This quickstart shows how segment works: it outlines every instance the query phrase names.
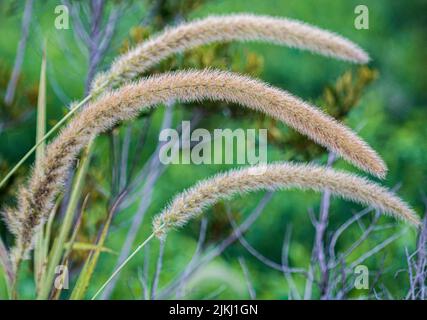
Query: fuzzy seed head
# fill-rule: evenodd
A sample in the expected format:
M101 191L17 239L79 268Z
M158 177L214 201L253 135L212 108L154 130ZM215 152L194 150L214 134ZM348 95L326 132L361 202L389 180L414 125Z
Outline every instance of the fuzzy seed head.
M324 191L328 190L334 195L375 208L383 213L387 213L412 224L416 226L420 226L420 219L408 205L390 191L362 177L325 167L307 164L275 163L261 166L260 174L251 174L256 167L252 167L234 170L219 174L211 178L198 183L193 187L176 196L165 210L153 219L153 232L158 238L162 238L172 229L181 227L191 220L202 214L204 210L221 200L231 198L236 195L262 190L276 191L294 188L304 190Z
M113 64L108 72L98 75L93 84L92 91L97 93L103 87L117 87L128 81L132 80L144 73L161 61L175 54L203 45L216 42L247 41L259 41L292 47L355 63L366 63L370 60L368 54L356 44L347 39L332 32L318 28L300 21L290 19L248 14L238 14L223 16L213 16L167 29L162 33L139 45L127 53L119 57Z
M56 139L48 146L42 163L36 167L26 188L22 188L18 197L18 209L11 215L16 216L14 230L17 230L17 243L25 254L32 248L35 229L42 224L48 217L56 196L61 191L69 170L81 150L97 135L108 130L120 121L129 120L138 115L140 111L170 101L190 102L206 100L218 100L238 104L266 114L285 123L359 167L382 177L386 171L385 165L376 153L352 131L315 107L308 104L285 91L273 88L261 82L229 72L206 70L169 73L144 79L103 95L75 116Z

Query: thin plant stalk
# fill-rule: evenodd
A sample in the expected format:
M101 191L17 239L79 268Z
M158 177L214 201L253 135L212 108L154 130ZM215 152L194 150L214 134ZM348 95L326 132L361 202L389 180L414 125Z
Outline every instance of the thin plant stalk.
M86 206L89 199L89 194L87 194L83 201L77 217L76 220L73 231L67 244L66 243L67 247L63 255L61 265L67 265L72 251L74 246L76 242L77 235L80 230L80 227L82 222L84 211L86 210ZM61 294L62 290L62 288L56 288L51 296L53 301L54 300L58 300Z
M46 40L43 49L39 86L37 108L36 142L42 140L46 130ZM34 256L34 272L36 287L39 287L45 263L47 248L45 250L44 231L44 227L40 228L36 237L36 242ZM39 144L36 150L36 158L35 165L40 169L41 164L43 161L45 149L45 142Z
M42 139L37 142L21 159L8 173L0 182L0 189L19 168L37 149L41 144L45 143L46 140L58 129L82 106L88 102L89 102L92 97L92 94L90 94L87 96L76 105L45 134Z
M82 270L76 284L75 288L72 293L70 297L71 300L79 300L83 299L89 285L91 279L94 272L105 241L107 237L108 231L112 221L116 208L119 204L121 200L126 194L124 191L118 198L114 205L110 210L107 218L98 240L97 239L96 245L96 249L90 253Z
M141 243L119 266L107 280L93 296L90 300L95 300L97 297L104 289L110 282L127 264L140 250L144 248L144 246L152 240L155 236L154 232L153 231L146 239L146 240Z

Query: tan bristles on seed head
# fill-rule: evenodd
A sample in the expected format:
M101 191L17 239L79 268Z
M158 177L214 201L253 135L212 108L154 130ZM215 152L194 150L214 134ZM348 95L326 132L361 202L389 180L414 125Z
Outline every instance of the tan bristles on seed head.
M299 21L283 18L245 14L238 14L226 16L214 16L192 22L168 29L164 32L141 44L116 60L108 72L98 76L93 85L93 91L97 91L105 84L109 87L116 87L127 81L131 80L147 71L162 60L172 55L198 46L215 42L246 41L257 41L268 42L303 49L344 60L359 63L366 63L370 60L368 54L356 44L336 34Z
M169 206L153 220L153 232L161 239L170 229L180 227L199 215L208 207L223 199L228 199L237 194L243 194L259 190L281 190L293 188L318 191L329 190L333 194L374 208L384 213L388 213L396 217L418 226L420 225L420 220L414 211L403 201L391 192L376 184L358 176L324 167L312 165L301 165L285 163L272 163L231 171L217 175L210 179L205 180L175 197Z
M263 112L276 119L280 120L361 168L383 177L386 171L385 165L373 150L350 130L316 108L284 91L272 88L262 82L228 72L214 71L189 71L158 75L124 86L118 90L100 97L98 100L89 105L73 119L57 138L47 147L45 157L41 166L35 170L27 188L19 194L14 223L18 245L24 253L31 249L34 231L49 214L55 197L60 191L72 163L80 151L93 137L109 129L119 121L128 120L137 115L141 110L171 101L189 102L209 99L233 102ZM14 219L9 211L8 219Z

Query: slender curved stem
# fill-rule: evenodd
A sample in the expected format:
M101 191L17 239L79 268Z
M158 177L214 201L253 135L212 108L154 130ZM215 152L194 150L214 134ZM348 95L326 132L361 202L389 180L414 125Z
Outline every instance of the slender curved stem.
M155 235L153 231L146 239L146 240L139 245L123 262L113 273L94 295L91 299L91 300L95 300L97 297L103 290L108 284L123 268L146 244L155 237Z
M63 124L81 107L90 100L94 96L91 94L89 94L67 113L62 119L43 136L43 138L38 141L21 159L9 172L0 182L0 189L8 180L26 160L31 156L33 152L35 152L39 145L40 145L59 128Z

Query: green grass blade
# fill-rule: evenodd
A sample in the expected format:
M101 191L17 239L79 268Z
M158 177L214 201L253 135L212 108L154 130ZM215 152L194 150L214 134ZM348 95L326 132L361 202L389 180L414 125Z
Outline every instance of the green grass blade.
M116 205L111 208L103 228L99 237L94 247L95 248L88 257L84 266L81 272L75 287L70 297L71 300L79 300L84 298L86 292L88 287L94 271L98 262L99 257L102 251L114 213L116 211L116 207L120 202L120 198L125 197L125 192L115 201Z
M63 256L61 264L64 265L68 265L68 263L71 253L73 249L73 246L77 237L78 232L79 232L83 217L84 211L85 213L87 203L89 199L89 195L88 193L83 201L80 211L71 236L69 241L64 245L65 252ZM51 296L53 300L57 300L59 299L61 294L62 288L55 288L53 291L53 295Z
M38 146L45 142L48 138L68 120L77 110L89 101L92 97L91 94L87 96L75 106L58 122L43 136L43 138L36 143L21 159L8 173L0 182L0 187L1 189L10 178L28 158L37 150Z
M93 296L90 300L95 300L97 297L111 281L129 262L145 245L155 237L155 233L151 233L146 239L146 240L137 247L126 259L112 274L104 283L99 289Z
M46 40L43 48L43 52L41 64L40 77L38 94L37 111L36 142L42 140L46 130ZM44 238L44 228L41 228L36 236L34 254L34 277L36 288L40 288L40 282L43 276L46 262L46 251L44 247L45 243ZM35 166L40 168L42 162L44 157L45 147L45 141L39 144L36 150L36 155Z
M11 297L11 285L13 281L14 277L13 267L9 258L9 254L8 251L5 246L2 239L0 237L0 276L2 276L2 273L5 280L5 284L9 298Z
M43 52L41 66L39 85L38 95L37 110L37 119L36 138L36 142L41 141L36 150L36 166L39 166L43 160L44 156L45 142L42 138L45 136L46 128L46 66L47 62L46 53L46 43L45 41Z

